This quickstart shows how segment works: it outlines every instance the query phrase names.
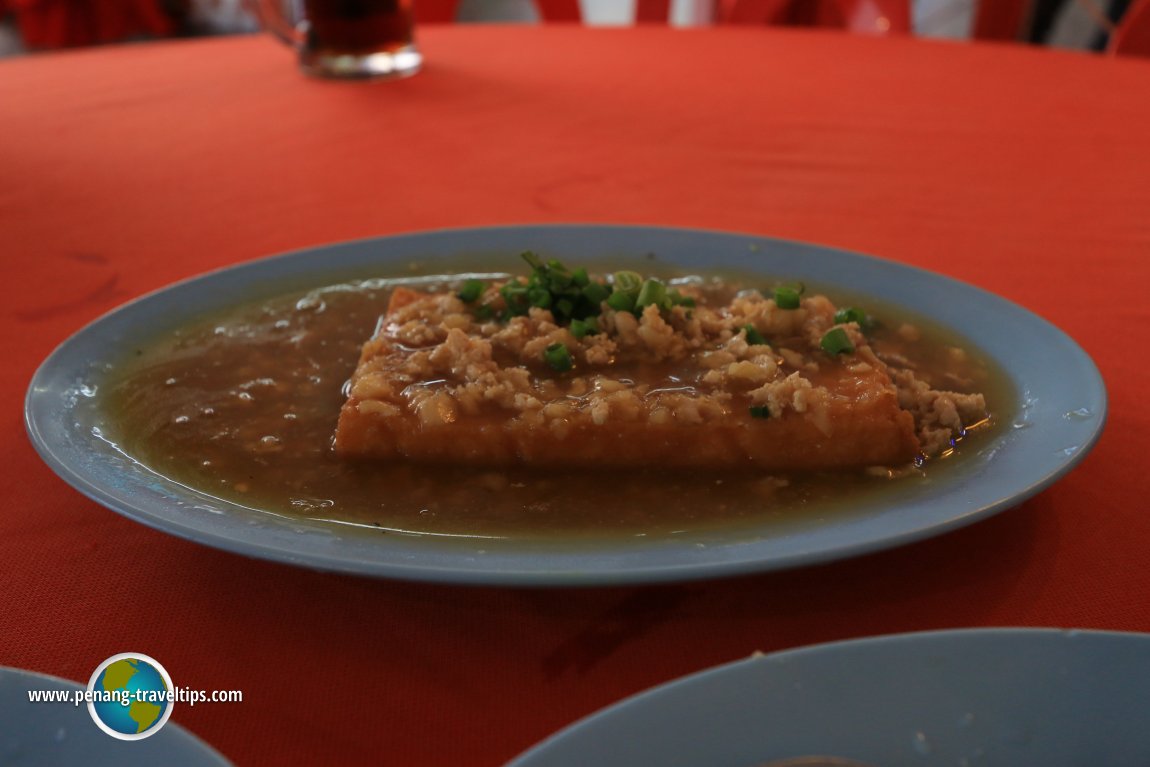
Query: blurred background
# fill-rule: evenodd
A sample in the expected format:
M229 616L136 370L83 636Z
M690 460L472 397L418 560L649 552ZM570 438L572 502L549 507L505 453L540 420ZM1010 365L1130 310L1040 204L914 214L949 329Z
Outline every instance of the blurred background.
M250 9L250 0L0 0L0 56L10 56L105 44L123 43L165 38L250 34L258 31L258 23ZM1000 39L1088 51L1104 51L1109 33L1126 11L1132 0L907 0L912 35L953 39ZM540 10L532 0L461 0L457 3L440 0L415 0L416 17L422 24L430 21L538 23ZM733 0L670 0L666 22L679 26L711 24L723 20ZM635 23L638 0L578 0L584 23L592 25L622 25ZM818 12L817 6L833 4L833 0L790 0L791 12L771 23L798 23Z

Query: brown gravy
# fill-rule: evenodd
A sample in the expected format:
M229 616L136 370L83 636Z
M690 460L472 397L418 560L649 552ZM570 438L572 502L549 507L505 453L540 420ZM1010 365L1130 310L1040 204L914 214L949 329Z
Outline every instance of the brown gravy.
M730 525L786 524L816 516L848 512L859 500L919 483L948 470L951 459L908 470L895 480L883 472L764 477L742 473L638 471L498 470L436 465L357 463L340 460L330 448L335 422L363 341L371 336L389 297L386 280L341 284L260 301L183 328L131 353L102 390L116 441L123 450L158 473L223 499L281 514L419 534L520 539L680 535ZM968 344L947 337L916 318L905 318L864 303L883 323L872 338L875 345L913 355L920 368L985 393L998 422L1008 416L1006 382ZM895 329L906 319L924 332L922 340L910 345ZM959 356L947 350L961 345L970 353Z

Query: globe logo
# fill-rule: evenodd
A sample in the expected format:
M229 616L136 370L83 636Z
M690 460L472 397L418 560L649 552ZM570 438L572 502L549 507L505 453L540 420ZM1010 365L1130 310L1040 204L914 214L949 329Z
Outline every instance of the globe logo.
M95 724L108 735L123 740L139 740L149 737L159 731L170 717L175 697L171 677L161 664L149 656L137 653L122 653L110 657L99 665L91 677L87 687L88 710Z

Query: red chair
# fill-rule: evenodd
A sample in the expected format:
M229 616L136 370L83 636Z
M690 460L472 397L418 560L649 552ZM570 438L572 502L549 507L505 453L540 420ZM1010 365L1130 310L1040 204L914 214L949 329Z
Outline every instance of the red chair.
M1108 52L1115 55L1127 55L1150 56L1150 0L1135 0L1128 8L1119 23L1110 37Z
M973 39L1014 41L1022 37L1023 29L1031 10L1031 0L977 0L975 16L971 35Z
M635 23L665 24L669 21L670 11L670 0L636 0Z
M732 24L780 24L845 28L854 33L884 36L910 34L911 30L910 0L719 0L716 17L719 23Z

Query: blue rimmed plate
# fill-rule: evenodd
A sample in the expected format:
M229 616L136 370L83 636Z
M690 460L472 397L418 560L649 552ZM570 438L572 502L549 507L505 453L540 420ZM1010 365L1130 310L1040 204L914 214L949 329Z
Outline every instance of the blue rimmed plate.
M85 689L78 683L39 673L0 666L0 764L23 767L126 767L161 764L170 767L228 767L229 763L223 756L181 727L171 722L146 739L131 741L118 740L106 734L93 722L86 705L76 705L71 702L30 702L29 693L72 694Z
M944 766L1141 767L1150 764L1150 738L1146 738L1146 719L1150 706L1150 636L1132 633L1003 628L912 633L825 644L751 658L689 676L628 699L572 725L511 762L507 767L630 767L635 764L668 767L757 767L771 761L817 755L852 760L877 767L889 765Z
M939 535L1014 506L1054 483L1084 457L1101 434L1107 407L1104 383L1090 358L1066 334L1025 309L977 288L934 273L846 251L750 235L647 227L560 225L437 231L337 244L250 262L188 280L136 300L86 326L53 352L34 375L26 400L26 424L31 440L50 467L81 492L119 513L166 532L229 551L310 567L375 576L462 583L570 585L683 580L790 568L855 556ZM158 328L173 327L250 300L270 285L323 286L351 273L401 274L410 262L439 259L482 269L492 254L514 254L530 248L572 263L655 255L662 265L701 272L723 270L808 281L832 292L837 288L919 315L972 340L1004 371L1017 401L1008 404L1013 419L965 454L938 479L855 504L850 514L809 518L768 530L720 527L685 538L604 540L596 543L474 541L362 534L335 524L287 518L222 500L157 475L101 437L109 417L92 398L108 365L129 345L153 338Z

